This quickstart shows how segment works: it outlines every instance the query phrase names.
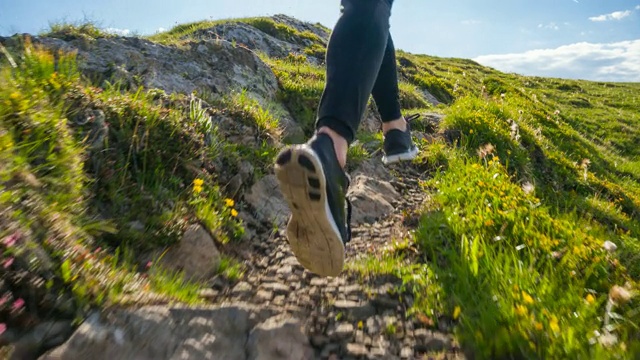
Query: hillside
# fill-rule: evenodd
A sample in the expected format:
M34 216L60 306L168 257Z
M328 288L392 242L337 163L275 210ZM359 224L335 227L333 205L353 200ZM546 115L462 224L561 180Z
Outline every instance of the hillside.
M271 161L282 145L301 141L312 132L315 110L324 85L324 54L330 29L283 16L197 22L148 37L123 37L107 34L91 24L55 26L38 36L22 34L0 39L0 347L0 355L17 359L161 357L246 359L309 358L510 358L633 359L640 356L640 308L636 297L640 271L640 84L592 82L505 74L468 60L397 52L403 113L421 115L412 124L422 155L411 164L387 168L380 163L382 137L375 104L370 104L357 141L350 149L348 169L354 181L349 194L356 208L355 240L347 246L347 269L339 278L317 278L297 265L282 236L288 214L274 181Z

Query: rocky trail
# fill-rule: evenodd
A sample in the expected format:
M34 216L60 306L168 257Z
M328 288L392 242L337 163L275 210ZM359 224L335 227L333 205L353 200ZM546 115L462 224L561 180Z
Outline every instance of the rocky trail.
M363 277L354 271L346 270L337 278L321 278L303 269L288 248L283 228L279 232L262 225L241 254L250 270L234 284L216 277L201 295L212 305L196 308L154 306L131 309L121 309L90 317L64 345L42 357L43 359L337 359L464 359L444 321L438 330L406 313L413 299L411 293L398 292L403 281L393 276ZM389 204L394 209L371 224L361 220L353 227L354 238L347 248L347 265L362 256L381 254L395 240L406 238L415 223L410 214L422 205L426 193L419 187L419 179L424 176L409 165L394 168L393 174L379 166L387 181L368 179L393 188L389 190L398 196ZM361 174L355 172L355 185L350 192L351 200L358 204L358 192L362 191ZM368 195L369 200L383 194L373 192Z

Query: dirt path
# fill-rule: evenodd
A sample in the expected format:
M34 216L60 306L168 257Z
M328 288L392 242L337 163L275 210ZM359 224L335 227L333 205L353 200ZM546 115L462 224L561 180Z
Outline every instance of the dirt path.
M304 270L289 249L282 231L275 232L265 224L256 230L251 240L237 247L248 268L242 278L232 283L220 276L212 280L211 286L200 295L210 304L196 308L164 304L96 313L89 317L65 344L42 357L47 360L60 359L223 359L227 360L332 359L464 359L445 321L440 321L437 329L423 320L416 319L408 313L414 300L412 292L402 291L402 279L389 274L364 276L354 264L367 263L362 259L376 259L397 240L403 240L417 223L415 215L426 197L418 182L425 177L413 167L406 165L386 173L386 186L392 186L400 195L392 205L394 212L371 224L354 224L353 241L347 245L347 269L337 278L321 278ZM364 197L376 196L375 191L367 193Z
M381 359L410 359L419 358L458 359L463 358L450 334L426 328L424 323L407 315L406 310L411 306L412 294L395 292L402 284L402 280L392 276L383 276L363 279L357 272L348 270L337 278L322 278L306 271L301 267L287 245L283 230L265 239L252 242L250 251L244 252L253 266L242 281L227 289L222 282L213 288L218 294L211 301L231 304L246 301L274 314L285 314L300 319L318 358L325 359L374 358ZM419 188L419 179L423 176L410 166L395 167L396 179L390 182L403 197L394 204L394 213L372 224L362 224L354 226L352 242L347 245L347 264L355 262L361 257L378 255L395 240L404 239L416 221L407 221L406 215L420 207L425 197L424 191Z

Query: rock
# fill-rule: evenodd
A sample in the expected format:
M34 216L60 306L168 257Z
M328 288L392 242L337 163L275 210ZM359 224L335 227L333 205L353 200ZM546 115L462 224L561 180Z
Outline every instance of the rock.
M161 45L138 37L119 37L99 38L87 43L79 39L67 41L55 38L35 37L33 41L51 49L60 49L68 51L77 51L80 71L91 78L108 79L113 82L119 81L132 88L142 85L146 88L157 88L169 93L179 93L188 94L196 90L204 90L219 94L227 93L235 89L244 89L262 99L274 99L278 87L276 78L271 70L253 51L240 47L236 47L227 42L211 41L189 42L180 47Z
M219 293L220 292L211 288L205 288L207 289L203 289L198 293L198 297L205 300L213 301L218 295Z
M348 192L348 197L351 201L353 206L352 222L357 223L373 223L379 218L388 215L395 210L391 203L400 199L400 195L389 182L381 180L364 175L358 175L353 180Z
M250 161L244 161L240 163L239 167L239 171L238 173L241 177L243 182L245 182L254 177L255 168Z
M369 358L372 359L384 359L387 354L387 352L383 349L379 347L373 347L369 352Z
M339 338L344 339L348 339L352 337L353 335L354 330L354 326L352 324L348 323L341 323L336 327L335 332L334 334Z
M395 309L400 305L400 301L397 299L395 299L388 295L381 295L371 299L372 304L376 307L378 308L385 309Z
M290 293L291 291L289 286L281 283L273 282L275 283L266 283L262 285L262 288L269 291L273 292L276 295L286 295Z
M21 336L19 340L13 344L14 350L13 349L12 359L36 359L42 352L62 344L71 336L73 329L71 321L57 321L55 322L46 322L39 324L32 330L28 333Z
M326 286L327 284L327 279L325 278L319 277L315 277L310 280L310 285L313 286Z
M408 347L403 347L401 350L400 355L401 359L412 359L414 355L414 352L412 348Z
M159 261L160 266L171 270L184 272L185 277L192 279L201 280L213 275L217 269L221 260L219 252L211 235L201 225L192 225L187 230L179 243L171 247L163 257Z
M264 53L269 56L282 58L286 57L292 52L300 51L301 47L297 45L278 39L271 35L267 34L248 24L242 23L225 23L195 32L189 36L201 40L210 40L223 39L237 47L246 48Z
M373 108L373 106L369 106L366 110L362 120L360 124L359 131L370 133L376 133L382 130L381 129L382 123L378 113Z
M374 158L361 162L355 170L351 172L352 179L360 175L363 175L374 178L378 180L389 182L393 182L398 180L396 176L392 175L388 168L384 166L380 158Z
M371 317L366 320L366 326L367 334L372 335L378 334L381 330L380 321L375 318L377 317Z
M420 349L421 352L438 351L442 351L451 348L451 339L447 335L440 333L421 328L414 330L414 336L417 342L417 349Z
M358 175L353 181L347 194L353 206L352 222L357 223L373 223L381 217L388 215L393 212L394 208L390 203L399 199L400 195L389 182L383 181L364 175Z
M246 360L245 346L250 328L249 316L250 310L239 306L208 309L186 309L162 307L147 307L135 310L120 310L101 315L96 313L88 318L65 344L39 358L43 360L74 359L110 360L115 359L125 360L146 359L215 359Z
M430 112L422 114L421 122L423 123L424 132L428 134L433 134L437 132L441 123L446 116L443 114Z
M340 345L335 343L330 343L326 345L325 345L321 352L321 358L325 359L330 357L331 355L335 355L339 350L340 349Z
M236 284L232 290L232 294L236 296L242 297L247 296L251 294L253 290L253 286L252 285L248 283L243 281Z
M351 319L356 321L363 320L376 314L375 308L371 304L367 302L363 303L359 303L355 301L343 300L339 300L334 303L334 307L338 310L343 312Z
M426 100L434 106L436 106L442 103L433 95L428 91L424 89L420 88L419 87L419 91L423 96Z
M256 295L255 298L260 301L263 302L267 302L273 299L273 292L264 290L259 290Z
M350 343L346 345L346 353L351 356L358 357L363 357L367 355L368 354L367 347L362 344L354 343Z
M296 319L288 319L273 317L256 326L250 333L247 344L247 360L268 360L291 359L301 360L308 359L313 359L313 350L310 345L308 339L304 333L300 321Z
M330 340L327 336L323 335L315 335L310 338L310 340L312 345L317 348L322 348L322 347L330 342Z
M245 194L244 198L247 203L252 206L259 220L282 227L287 223L290 212L286 202L279 189L277 179L275 175L268 175L263 178L253 185L249 191Z

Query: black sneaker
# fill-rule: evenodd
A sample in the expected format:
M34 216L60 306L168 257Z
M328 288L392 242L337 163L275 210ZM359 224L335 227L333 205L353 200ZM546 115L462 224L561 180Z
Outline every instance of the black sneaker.
M349 183L349 178L341 168L337 159L332 139L327 134L318 134L307 143L288 147L280 152L276 159L275 172L282 192L292 213L287 226L287 237L292 250L301 265L310 271L321 276L338 276L343 269L345 252L345 244L351 240L350 220L351 216L351 205L345 197Z
M388 165L402 161L407 161L412 160L417 157L419 151L413 142L411 136L410 125L410 121L419 117L421 115L417 114L406 118L407 127L405 131L394 129L387 132L384 137L384 143L383 145L385 154L382 159L383 163Z

